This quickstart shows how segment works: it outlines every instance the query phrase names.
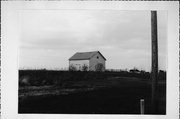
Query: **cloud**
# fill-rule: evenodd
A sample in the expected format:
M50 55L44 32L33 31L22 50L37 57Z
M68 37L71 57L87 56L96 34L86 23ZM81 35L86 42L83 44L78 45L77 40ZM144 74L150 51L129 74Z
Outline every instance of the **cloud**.
M66 67L68 66L67 60L73 53L83 51L99 50L106 56L108 60L107 65L108 68L119 68L123 67L129 68L135 66L143 67L148 70L150 67L149 59L151 51L151 36L150 11L129 11L107 10L40 10L28 10L21 12L21 27L20 52L21 50L20 59L20 64L22 67L29 66L33 67L36 66L55 67L53 66ZM166 33L167 29L166 24L166 12L158 12L159 16L158 28L159 34L159 51L162 56L166 55L165 48L166 50Z

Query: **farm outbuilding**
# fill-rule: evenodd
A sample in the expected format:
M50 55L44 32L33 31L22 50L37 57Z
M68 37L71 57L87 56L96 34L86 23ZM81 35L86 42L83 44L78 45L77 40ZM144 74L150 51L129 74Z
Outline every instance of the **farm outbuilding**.
M69 70L73 70L88 71L105 71L105 64L106 58L98 51L94 51L90 52L78 52L74 54L70 59L69 57Z

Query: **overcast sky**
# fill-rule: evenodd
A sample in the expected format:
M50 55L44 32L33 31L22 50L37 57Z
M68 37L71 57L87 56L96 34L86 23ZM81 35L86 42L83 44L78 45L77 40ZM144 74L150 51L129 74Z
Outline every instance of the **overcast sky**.
M131 11L109 10L23 10L20 15L20 36L19 68L36 68L59 69L68 67L68 60L75 52L97 51L97 50L101 52L107 60L106 63L106 69L130 69L135 67L141 69L149 71L151 68L151 15L150 11ZM166 64L166 54L167 46L166 48L167 32L167 15L165 11L158 11L158 33L159 55L159 69L165 70Z

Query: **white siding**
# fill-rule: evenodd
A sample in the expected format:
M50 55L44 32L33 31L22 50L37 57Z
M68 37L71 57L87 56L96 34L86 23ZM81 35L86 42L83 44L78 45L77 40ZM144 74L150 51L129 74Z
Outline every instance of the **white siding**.
M85 65L88 67L88 71L89 69L89 60L73 60L69 61L69 66L74 65L72 66L76 67L77 70L82 70L82 66Z
M95 67L98 63L102 63L103 65L103 72L105 69L105 60L98 52L97 54L93 56L90 60L90 68L89 66L90 70L95 71L96 70ZM98 58L97 59L97 57L98 57Z

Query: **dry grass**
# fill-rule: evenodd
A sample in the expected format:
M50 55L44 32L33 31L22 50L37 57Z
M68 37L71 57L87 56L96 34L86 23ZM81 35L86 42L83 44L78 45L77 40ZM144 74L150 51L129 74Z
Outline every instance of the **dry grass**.
M141 98L145 99L145 113L150 115L151 105L151 82L143 79L135 78L119 77L115 76L117 77L112 77L105 80L104 79L94 80L90 80L70 81L66 82L63 87L53 86L40 86L42 87L34 86L25 87L19 89L19 113L54 113L83 114L139 114L139 101ZM166 83L161 81L159 84L159 96L160 94L159 103L159 110L158 114L166 114Z

